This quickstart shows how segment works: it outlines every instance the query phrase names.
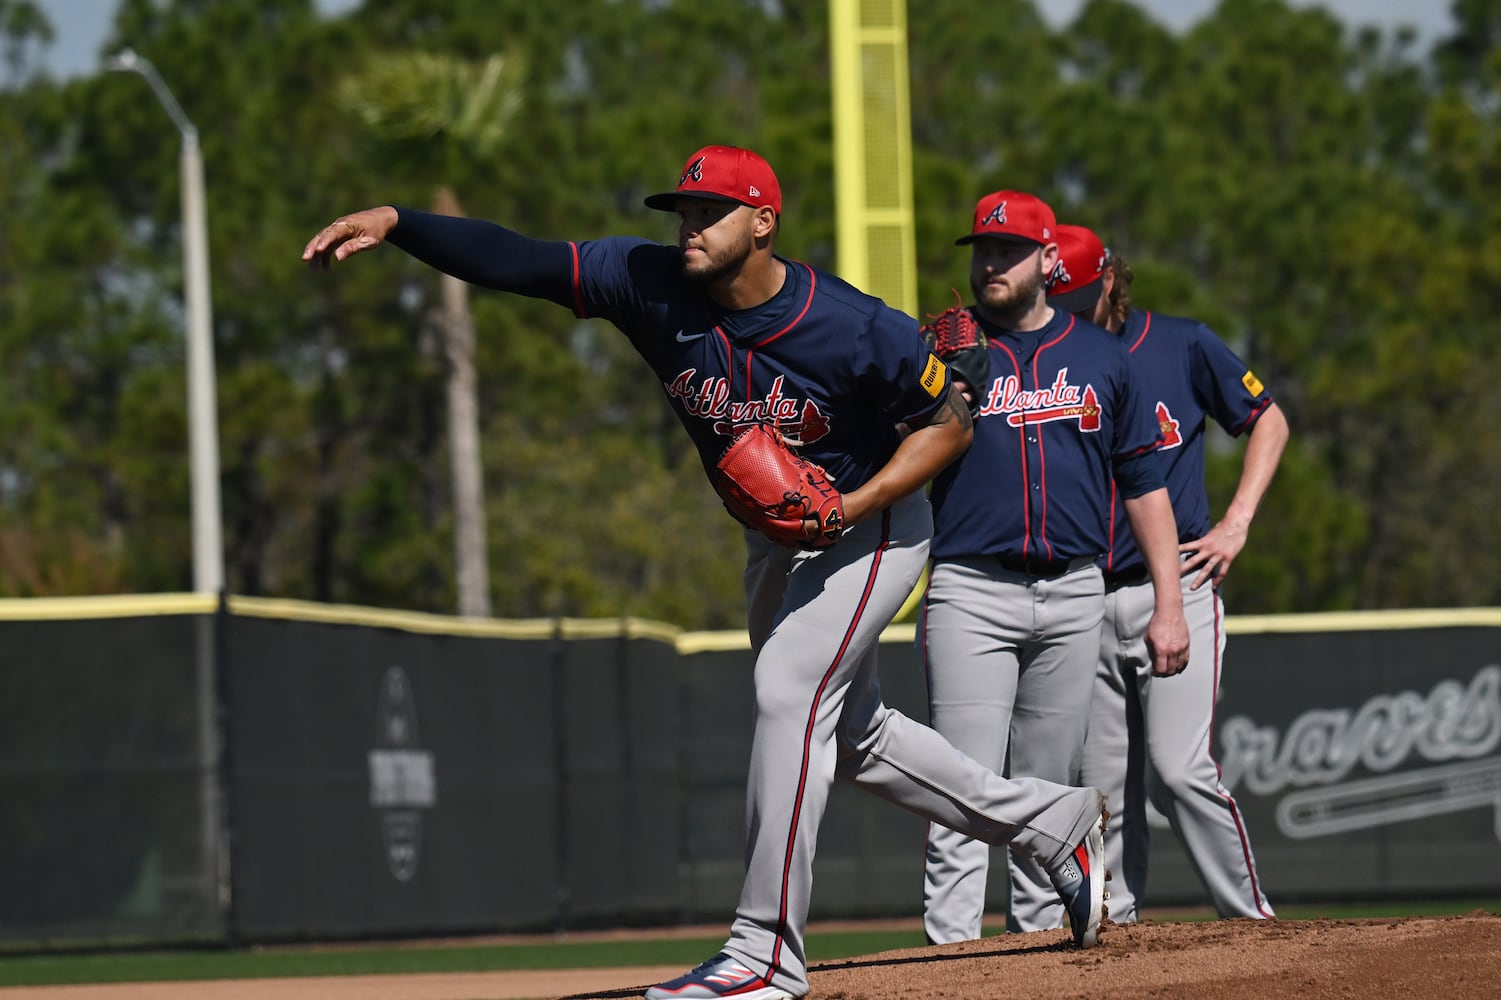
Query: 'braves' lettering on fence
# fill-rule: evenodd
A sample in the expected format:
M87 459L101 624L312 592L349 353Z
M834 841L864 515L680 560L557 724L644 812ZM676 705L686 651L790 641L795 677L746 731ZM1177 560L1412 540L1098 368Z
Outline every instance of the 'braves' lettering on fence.
M1394 770L1413 754L1427 762L1480 758L1493 752L1501 742L1501 665L1481 668L1467 687L1454 680L1439 681L1426 696L1410 691L1372 697L1357 709L1314 709L1297 716L1284 734L1270 726L1260 726L1244 715L1227 719L1221 729L1223 779L1228 788L1240 783L1260 795L1271 795L1285 788L1330 784L1345 779L1356 765L1377 773Z

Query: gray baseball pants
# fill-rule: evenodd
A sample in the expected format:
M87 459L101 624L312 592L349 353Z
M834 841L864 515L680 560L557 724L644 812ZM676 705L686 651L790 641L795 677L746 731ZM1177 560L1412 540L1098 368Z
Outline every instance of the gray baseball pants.
M1081 781L1105 791L1111 816L1105 839L1105 863L1115 876L1109 885L1109 916L1114 922L1138 921L1147 877L1150 833L1146 817L1147 799L1165 815L1181 841L1221 917L1271 918L1275 915L1263 892L1243 820L1232 794L1222 785L1211 745L1224 642L1222 600L1211 585L1190 590L1191 576L1183 579L1184 610L1190 629L1190 663L1179 676L1154 678L1143 638L1155 604L1151 581L1108 590L1091 718L1085 744Z
M1040 578L1002 568L992 559L982 557L933 563L918 639L927 671L932 725L959 749L986 766L1015 778L1032 777L1069 785L1078 773L1097 659L1104 590L1101 572L1090 558L1079 559L1062 575ZM942 943L979 938L984 910L990 846L962 832L935 825L929 830L925 871L925 929L930 942ZM1011 931L1047 930L1063 926L1064 910L1044 869L1022 851L1007 851L1011 892L1006 924Z
M817 834L833 779L842 778L931 820L991 843L1010 843L1017 852L1050 867L1062 862L1098 819L1098 792L1035 779L1009 780L962 754L931 728L887 708L881 700L875 662L879 635L910 593L926 561L933 524L927 498L920 491L850 529L834 547L817 552L789 552L748 533L747 592L754 649L756 706L747 787L746 878L725 952L753 969L768 968L773 984L798 997L808 992L804 939Z

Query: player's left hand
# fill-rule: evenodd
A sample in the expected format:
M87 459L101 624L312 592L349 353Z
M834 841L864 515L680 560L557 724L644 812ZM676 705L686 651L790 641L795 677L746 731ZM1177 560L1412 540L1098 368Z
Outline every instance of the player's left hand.
M1181 573L1186 576L1198 570L1198 574L1190 585L1195 591L1207 581L1211 581L1218 588L1227 574L1232 563L1247 542L1249 525L1232 522L1229 517L1217 523L1203 538L1179 544L1180 554L1186 553L1190 556L1182 564Z
M1189 630L1180 604L1174 609L1159 609L1155 611L1148 625L1145 640L1154 676L1169 677L1180 673L1187 667L1189 656Z

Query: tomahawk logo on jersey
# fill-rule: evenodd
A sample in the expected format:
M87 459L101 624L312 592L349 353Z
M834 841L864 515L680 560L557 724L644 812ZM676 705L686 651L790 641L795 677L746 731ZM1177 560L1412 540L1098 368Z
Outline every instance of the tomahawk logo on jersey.
M1180 422L1173 418L1167 406L1164 402L1159 401L1156 406L1156 413L1163 440L1161 445L1162 449L1176 448L1182 445L1183 438L1179 430Z
M1163 436L1163 467L1182 542L1203 537L1213 525L1205 481L1204 463L1207 423L1211 418L1233 437L1246 432L1273 402L1264 385L1220 338L1199 321L1134 309L1127 317L1119 338L1126 345L1143 389L1154 401ZM1112 498L1111 515L1115 540L1106 570L1123 573L1143 564L1120 503Z

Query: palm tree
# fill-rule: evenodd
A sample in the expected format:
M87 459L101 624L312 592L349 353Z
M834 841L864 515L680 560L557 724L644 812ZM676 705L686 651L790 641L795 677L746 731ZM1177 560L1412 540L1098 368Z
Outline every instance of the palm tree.
M378 58L363 72L342 81L339 98L377 137L431 148L433 137L441 137L442 176L448 176L460 157L488 158L503 140L521 102L524 68L515 56L496 55L481 63L445 55L411 53ZM476 389L474 325L467 284L444 274L441 285L441 307L436 318L448 367L447 388L448 430L454 510L455 573L460 615L489 617L491 609L485 526L485 508ZM458 196L447 183L440 183L433 194L433 211L450 215L463 215Z

